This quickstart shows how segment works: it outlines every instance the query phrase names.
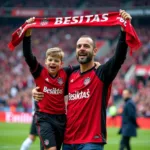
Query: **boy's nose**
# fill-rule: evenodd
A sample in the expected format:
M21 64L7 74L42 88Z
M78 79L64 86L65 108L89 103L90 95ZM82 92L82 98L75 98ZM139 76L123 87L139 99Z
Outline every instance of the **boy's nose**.
M54 61L50 62L53 64L56 62Z

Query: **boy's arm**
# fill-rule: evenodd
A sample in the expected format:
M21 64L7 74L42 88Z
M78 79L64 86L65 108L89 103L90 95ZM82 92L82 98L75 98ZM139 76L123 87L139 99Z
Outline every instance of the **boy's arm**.
M32 30L30 29L28 29L25 34L24 38L23 39L23 54L25 58L26 63L27 63L30 68L30 70L34 78L38 77L39 76L41 71L43 67L40 65L36 59L37 58L33 55L31 47L31 36ZM31 23L34 22L35 18L33 18L35 17L31 18L26 21L27 23Z
M27 30L23 39L23 54L25 58L26 63L27 63L30 68L31 72L35 72L33 71L36 70L38 63L35 56L33 55L31 47L31 29L30 29L28 30Z
M68 76L74 71L80 69L80 65L72 66L68 65L70 66L62 68L64 69Z

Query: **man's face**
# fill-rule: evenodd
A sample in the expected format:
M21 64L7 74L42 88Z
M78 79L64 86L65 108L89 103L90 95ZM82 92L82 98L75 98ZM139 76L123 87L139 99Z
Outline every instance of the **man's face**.
M123 99L131 98L129 97L131 96L128 90L124 90L122 94Z
M82 37L77 41L76 50L76 55L77 59L80 64L85 64L91 62L95 54L95 51L96 47L94 50L93 41L91 38L87 37Z
M45 63L47 67L48 71L50 74L50 75L55 76L61 67L62 63L61 59L56 57L48 56L45 61Z

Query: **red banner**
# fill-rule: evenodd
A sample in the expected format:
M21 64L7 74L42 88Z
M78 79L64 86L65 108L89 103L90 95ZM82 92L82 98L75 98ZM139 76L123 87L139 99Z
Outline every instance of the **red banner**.
M15 123L31 123L32 119L32 114L28 113L14 112L0 112L0 122ZM121 125L121 117L119 116L114 117L116 118L108 117L107 118L107 126L110 127L114 126L116 127L120 127ZM150 129L150 118L138 117L137 120L137 122L140 128L145 129Z
M32 119L32 114L27 113L13 112L0 112L0 122L15 123L31 123Z
M141 76L150 76L150 65L137 65L135 69L135 71L136 75Z
M11 15L17 17L25 17L34 16L37 17L35 16L42 17L44 16L44 10L42 9L14 9L11 11Z

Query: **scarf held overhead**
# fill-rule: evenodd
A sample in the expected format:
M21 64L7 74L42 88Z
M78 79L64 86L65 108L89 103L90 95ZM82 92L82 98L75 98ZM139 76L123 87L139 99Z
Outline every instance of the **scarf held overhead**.
M65 17L47 18L35 18L35 22L28 24L29 23L25 23L15 31L12 35L12 39L10 43L9 42L8 47L12 50L21 42L24 36L26 30L30 28L52 28L77 26L118 26L118 25L122 26L126 33L126 42L130 48L131 52L140 48L141 44L141 43L134 29L129 20L125 21L120 15L119 12L112 12L108 13L100 14L81 16Z

